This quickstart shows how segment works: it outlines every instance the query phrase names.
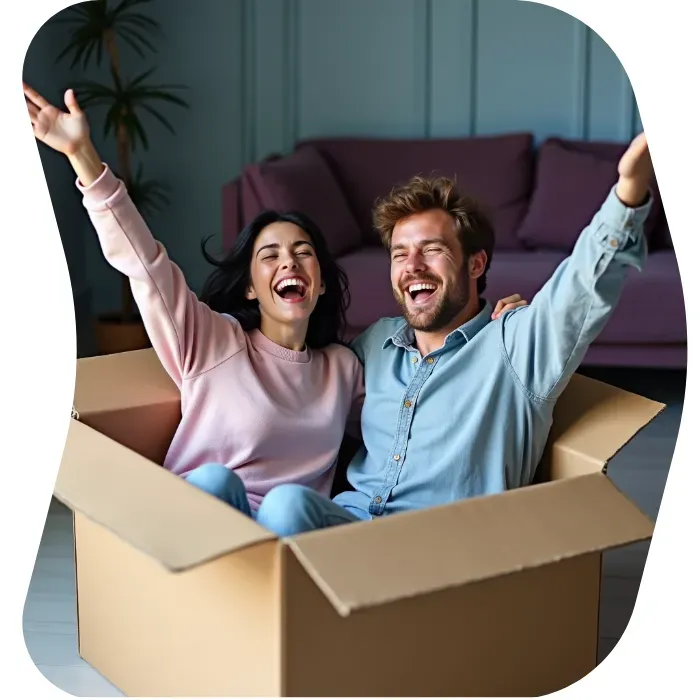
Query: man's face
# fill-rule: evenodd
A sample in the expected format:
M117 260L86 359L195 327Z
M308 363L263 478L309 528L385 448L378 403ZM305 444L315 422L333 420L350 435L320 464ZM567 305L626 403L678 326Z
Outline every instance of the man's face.
M408 324L417 331L435 332L444 328L465 310L470 299L470 288L472 283L457 232L457 224L449 214L442 210L433 210L413 215L397 223L393 231L390 251L391 259L391 278L394 296L401 307Z

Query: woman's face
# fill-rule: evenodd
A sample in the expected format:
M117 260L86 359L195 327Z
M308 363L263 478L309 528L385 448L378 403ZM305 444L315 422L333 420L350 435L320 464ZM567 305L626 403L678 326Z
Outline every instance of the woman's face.
M296 225L288 222L276 222L263 229L254 244L251 266L251 287L248 291L248 299L258 299L262 318L284 325L308 324L308 320L316 305L319 297L325 290L321 275L320 265L308 234Z

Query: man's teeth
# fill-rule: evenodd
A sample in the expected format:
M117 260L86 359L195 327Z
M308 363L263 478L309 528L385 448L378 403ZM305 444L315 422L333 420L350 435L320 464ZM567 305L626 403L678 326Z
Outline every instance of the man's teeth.
M416 284L411 284L408 289L409 293L414 293L423 290L433 291L437 289L437 285L426 283L420 283Z
M303 292L305 288L304 282L298 278L291 278L282 281L276 286L275 290L278 292L282 291L285 288L291 286L296 286L300 287Z

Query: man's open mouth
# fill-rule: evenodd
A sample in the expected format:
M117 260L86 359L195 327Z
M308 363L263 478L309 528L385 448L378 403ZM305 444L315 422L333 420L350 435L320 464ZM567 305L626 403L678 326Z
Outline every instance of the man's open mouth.
M287 278L282 280L274 287L274 291L286 302L291 303L296 303L301 301L306 297L307 291L307 285L301 278L295 277L293 278Z
M424 304L431 298L437 289L437 285L429 282L421 282L419 283L412 283L407 287L405 291L410 297L414 304Z

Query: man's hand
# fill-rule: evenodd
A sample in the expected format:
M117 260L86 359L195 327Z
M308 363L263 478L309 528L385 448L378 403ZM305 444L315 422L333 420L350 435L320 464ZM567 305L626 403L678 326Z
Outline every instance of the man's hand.
M632 142L620 161L618 167L619 178L616 187L616 194L623 204L634 209L646 201L651 183L653 170L645 133L641 132Z

